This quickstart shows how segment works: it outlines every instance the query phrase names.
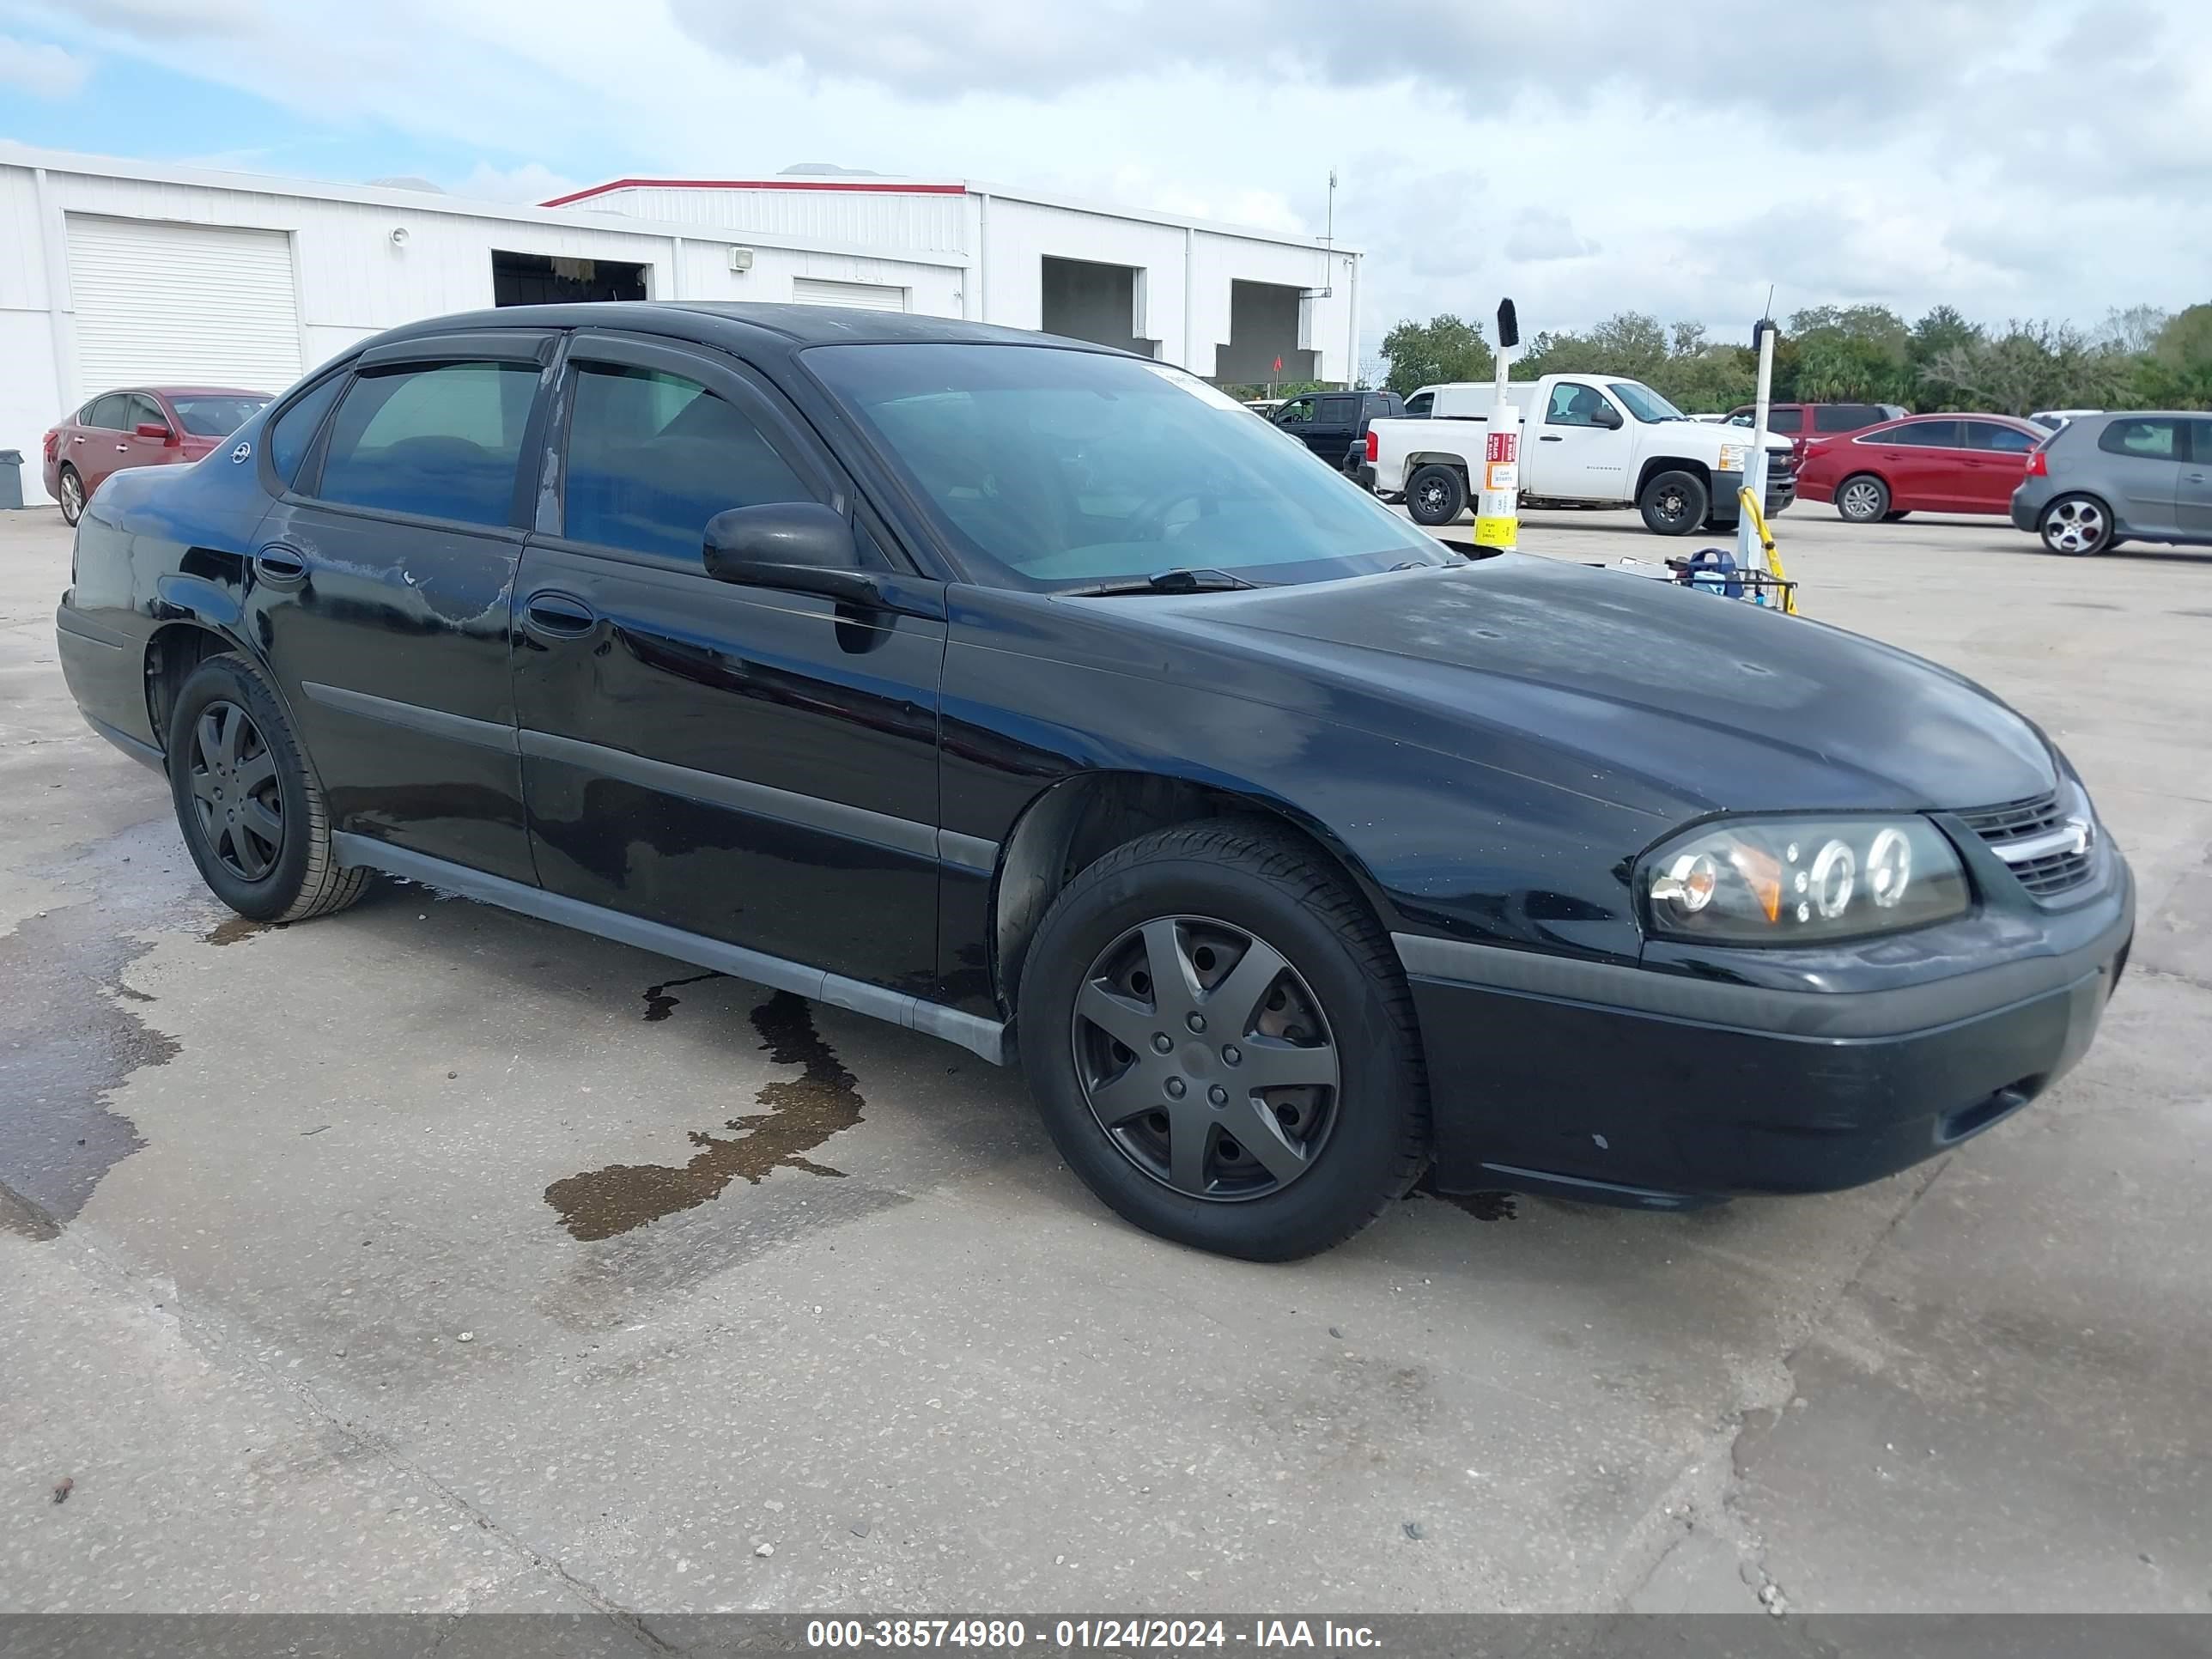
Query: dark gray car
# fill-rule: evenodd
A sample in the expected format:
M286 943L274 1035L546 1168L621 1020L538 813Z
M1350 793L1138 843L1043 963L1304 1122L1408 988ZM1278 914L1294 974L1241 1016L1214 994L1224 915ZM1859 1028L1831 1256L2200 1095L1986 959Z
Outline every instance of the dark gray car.
M2017 528L2038 533L2051 552L2077 556L2100 553L2130 539L2171 544L2212 545L2212 416L2201 412L2130 411L2080 416L2070 420L2029 456L2025 478L2011 497L2011 519Z

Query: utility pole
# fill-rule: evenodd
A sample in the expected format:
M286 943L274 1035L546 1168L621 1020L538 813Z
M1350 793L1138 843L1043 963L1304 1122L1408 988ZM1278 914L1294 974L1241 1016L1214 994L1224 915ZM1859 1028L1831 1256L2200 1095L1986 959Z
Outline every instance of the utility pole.
M1520 412L1509 398L1508 372L1510 349L1518 345L1517 319L1512 300L1502 299L1497 313L1498 348L1497 351L1493 402L1485 438L1485 454L1474 528L1475 544L1510 552L1517 547L1517 459L1520 445Z
M1777 325L1769 314L1754 324L1754 342L1759 351L1756 398L1751 446L1742 473L1746 486L1763 512L1765 501L1769 459L1766 446ZM1740 510L1737 523L1736 562L1739 568L1762 570L1769 568L1757 529L1750 512Z

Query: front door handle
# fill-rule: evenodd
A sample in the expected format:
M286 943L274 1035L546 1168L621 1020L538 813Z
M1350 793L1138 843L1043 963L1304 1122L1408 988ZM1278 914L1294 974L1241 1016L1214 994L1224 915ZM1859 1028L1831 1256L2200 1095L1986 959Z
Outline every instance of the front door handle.
M1549 443L1556 443L1565 441L1562 436L1553 434L1545 434L1540 437L1540 441Z
M597 626L599 617L586 604L568 594L548 590L532 595L525 602L525 625L532 632L553 638L579 638L590 633Z

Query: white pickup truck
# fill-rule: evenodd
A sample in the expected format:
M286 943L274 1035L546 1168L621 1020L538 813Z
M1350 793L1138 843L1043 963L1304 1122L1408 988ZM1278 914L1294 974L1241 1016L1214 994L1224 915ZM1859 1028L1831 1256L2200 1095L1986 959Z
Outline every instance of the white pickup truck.
M1509 386L1509 397L1520 411L1519 501L1523 507L1638 507L1649 530L1664 536L1735 524L1750 443L1747 431L1692 420L1650 388L1627 378L1603 374L1554 374ZM1372 420L1367 433L1365 460L1353 470L1359 481L1387 499L1403 498L1410 517L1426 527L1452 524L1470 503L1470 475L1479 478L1495 390L1491 383L1460 382L1422 387L1407 398L1405 416ZM1796 495L1795 453L1788 439L1770 435L1765 512L1770 517L1790 506Z

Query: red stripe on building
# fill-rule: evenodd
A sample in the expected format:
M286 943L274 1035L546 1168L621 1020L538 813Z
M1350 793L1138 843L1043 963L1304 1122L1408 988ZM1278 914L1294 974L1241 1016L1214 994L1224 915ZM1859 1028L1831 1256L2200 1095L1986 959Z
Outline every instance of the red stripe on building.
M782 178L767 180L689 179L627 178L591 186L540 203L541 207L556 208L609 192L626 189L685 189L810 191L901 194L965 195L964 184L919 184L801 178Z

